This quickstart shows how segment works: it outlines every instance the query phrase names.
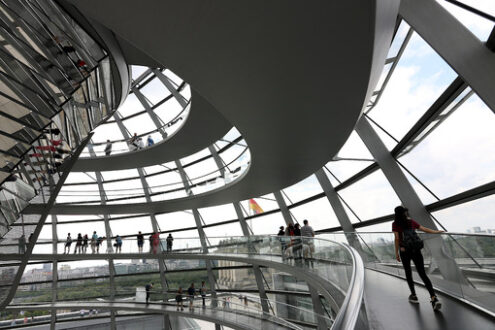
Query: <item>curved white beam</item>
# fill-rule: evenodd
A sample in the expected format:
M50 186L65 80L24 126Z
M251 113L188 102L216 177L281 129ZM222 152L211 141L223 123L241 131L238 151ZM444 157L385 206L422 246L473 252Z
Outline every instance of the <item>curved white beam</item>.
M156 213L217 205L261 195L289 186L312 174L331 159L349 136L380 75L391 40L400 3L394 0L315 1L308 2L279 0L273 1L252 0L238 1L223 0L199 2L191 1L176 1L88 0L71 2L86 14L96 19L152 58L172 70L183 78L239 130L249 146L251 154L251 167L242 179L221 189L193 197L149 203L79 206L67 205L55 206L51 212L62 214L105 214ZM29 210L36 214L38 208L34 207Z

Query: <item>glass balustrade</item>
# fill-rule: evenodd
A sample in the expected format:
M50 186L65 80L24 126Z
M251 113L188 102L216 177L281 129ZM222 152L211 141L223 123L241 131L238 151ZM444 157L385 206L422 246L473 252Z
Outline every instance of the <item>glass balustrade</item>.
M340 310L344 308L346 297L356 285L354 279L356 270L355 261L350 249L341 243L324 239L304 237L269 236L229 237L208 237L207 241L196 238L175 238L170 245L164 237L152 237L147 234L143 244L139 244L135 236L129 237L120 237L120 245L115 237L108 239L104 237L94 240L90 238L77 241L77 235L68 247L65 241L54 242L47 240L38 240L33 252L33 256L47 254L47 260L54 250L60 255L65 255L62 260L79 260L89 258L105 258L108 252L113 255L122 254L131 259L141 258L154 259L154 255L163 256L167 259L201 259L201 254L207 254L211 260L228 260L236 262L251 262L270 267L278 265L284 265L279 271L286 271L300 269L299 274L307 274L305 279L316 279L327 290L332 293L328 315L316 315L313 311L295 306L286 306L281 302L272 300L265 302L281 311L291 311L287 315L293 316L296 321L302 319L316 323L321 321L330 326ZM125 289L114 293L125 296ZM264 303L258 299L260 306Z
M435 234L419 233L424 242L423 254L427 273L435 287L449 294L481 307L493 313L495 312L495 235L482 234L450 233ZM359 232L346 234L340 233L322 235L322 237L339 241L345 240L346 236L355 238L354 246L360 249L367 268L388 273L405 278L405 274L401 263L395 259L394 234L390 232ZM457 267L453 269L442 266L452 261ZM432 253L432 245L436 247L438 243L440 253ZM414 264L412 264L415 279L422 283L414 270Z

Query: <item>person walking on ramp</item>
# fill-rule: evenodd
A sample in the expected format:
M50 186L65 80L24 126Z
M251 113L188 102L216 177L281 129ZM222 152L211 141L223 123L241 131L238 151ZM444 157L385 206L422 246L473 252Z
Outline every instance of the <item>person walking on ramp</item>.
M416 267L416 271L423 281L430 295L432 307L436 311L441 309L441 304L436 295L431 282L425 271L423 257L421 250L424 246L423 242L416 233L416 228L427 233L431 233L435 234L444 232L424 227L420 225L409 217L408 211L404 206L399 206L394 209L395 216L395 220L392 224L392 230L395 236L395 253L397 261L402 262L409 288L411 293L408 299L412 303L419 303L415 290L412 276L411 261L413 261Z

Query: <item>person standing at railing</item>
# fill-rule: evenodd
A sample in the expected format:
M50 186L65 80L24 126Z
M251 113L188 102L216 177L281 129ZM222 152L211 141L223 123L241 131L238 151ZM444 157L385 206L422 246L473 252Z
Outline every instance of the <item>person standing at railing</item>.
M137 133L134 133L133 137L129 140L129 145L130 151L134 151L138 149L138 138Z
M301 231L299 223L294 224L294 240L293 249L294 255L296 262L300 262L302 257L302 246Z
M68 235L66 239L66 242L64 248L64 254L66 253L70 253L70 249L72 242L71 234L69 232Z
M171 252L172 250L173 242L174 238L173 238L171 233L170 232L166 239L167 252Z
M107 141L104 151L106 156L110 156L110 155L112 151L112 144L110 140L107 140Z
M147 147L149 147L153 145L154 145L154 141L151 137L151 136L150 134L147 138Z
M145 287L146 293L146 304L150 303L149 302L151 291L151 290L153 287L154 283L148 283L148 285L147 283Z
M194 283L191 283L191 284L187 291L188 292L189 304L189 309L190 311L194 311L194 307L193 305L194 301L194 297L196 293L196 291L194 287Z
M294 255L294 246L293 248L294 242L294 225L291 223L289 223L286 229L285 236L288 236L288 243L285 254L284 253L285 258L291 259Z
M139 230L137 237L138 252L141 253L143 252L144 238L143 234Z
M76 241L76 245L74 250L74 254L78 253L77 252L81 253L82 251L82 241L83 239L81 233L78 233L78 235Z
M152 252L153 254L157 254L159 248L160 242L159 234L158 232L154 232L152 236L150 237L152 246Z
M22 234L19 239L18 244L18 250L19 254L24 254L26 250L26 241L25 236L26 235Z
M115 239L116 243L115 242L114 246L116 249L116 253L121 253L122 241L121 237L118 234Z
M91 239L90 243L92 252L94 254L96 250L97 246L97 243L98 237L96 233L96 231L94 231L92 236Z
M138 146L138 150L143 149L144 147L144 143L141 137L138 137L137 142Z
M182 287L179 287L178 291L177 291L175 299L177 303L177 311L179 311L179 305L182 312L184 310L183 305L183 294Z
M284 236L285 236L285 230L284 226L280 226L279 231L277 235L278 237L279 235L279 239L281 246L281 253L283 260L285 257L285 252L287 245L287 244L286 240Z
M419 303L415 290L412 276L411 261L414 262L417 272L423 281L430 295L432 307L435 311L441 309L441 304L436 295L431 282L425 271L424 264L424 260L421 251L423 247L423 242L416 233L416 228L427 233L431 233L435 234L444 232L424 227L419 224L409 217L407 207L399 206L394 209L395 216L395 220L392 224L392 230L395 236L395 252L397 261L402 262L406 277L407 282L411 293L408 299L412 303Z
M97 246L96 244L97 253L99 253L100 246L102 245L104 239L106 239L106 237L101 237L100 235L97 239Z
M307 262L309 257L310 266L313 267L313 260L312 260L315 247L313 238L315 237L315 233L312 227L308 225L308 221L306 218L303 222L304 225L301 229L301 236L303 236L303 254L306 261Z
M205 281L202 281L200 290L200 294L202 298L202 305L204 309L206 305L205 302L207 290L205 283Z
M85 253L87 252L88 242L88 236L86 233L83 237L82 252Z

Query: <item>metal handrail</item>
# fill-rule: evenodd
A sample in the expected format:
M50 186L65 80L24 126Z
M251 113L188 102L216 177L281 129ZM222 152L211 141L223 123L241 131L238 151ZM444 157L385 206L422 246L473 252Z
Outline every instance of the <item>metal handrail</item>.
M351 277L351 281L344 300L331 328L332 329L339 329L350 330L354 329L361 309L364 293L364 264L362 259L355 249L346 244L339 243L348 250L352 258L353 271Z
M345 295L343 303L339 306L339 310L331 329L354 329L355 326L362 308L364 292L364 264L358 252L353 248L346 244L323 238L313 238L316 240L330 242L344 248L351 258L352 268L352 272L347 291L342 293ZM251 237L244 242L249 245L257 240L261 241L266 238L278 240L282 237L271 235L265 235L261 236L255 236ZM210 237L214 239L234 239L237 237ZM217 245L209 246L209 248L216 247L225 247L225 245L221 243ZM198 247L194 247L187 249L193 251L203 248L199 245ZM176 238L176 240L188 240L194 238ZM125 239L125 241L136 241L132 238L130 239ZM247 239L243 235L236 238ZM303 237L306 239L314 239L310 237ZM175 250L172 252L179 252L181 250ZM237 242L236 246L243 242ZM200 238L194 237L195 240ZM72 243L76 243L74 239ZM61 243L64 241L57 241Z
M445 235L449 236L452 235L469 236L490 237L495 237L495 234L483 233L468 233L456 232L452 232L448 231L450 232L444 232L436 234L432 233L426 233L429 235ZM336 234L340 235L345 234L351 234L355 235L364 234L393 234L393 232L391 231L385 231L369 232L358 231L354 232L342 232L320 233L316 235L329 235Z

